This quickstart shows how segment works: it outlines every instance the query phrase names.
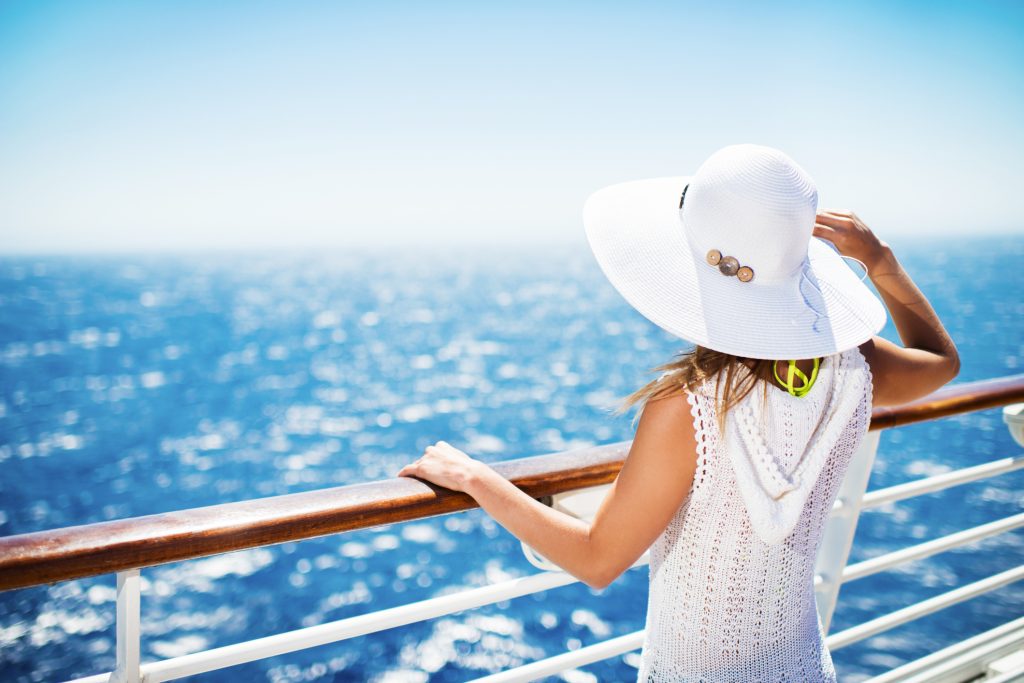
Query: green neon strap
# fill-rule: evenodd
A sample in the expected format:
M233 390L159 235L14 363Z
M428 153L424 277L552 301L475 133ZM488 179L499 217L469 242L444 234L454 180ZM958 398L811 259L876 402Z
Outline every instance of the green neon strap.
M811 389L818 375L818 371L820 366L820 359L816 357L813 361L813 367L811 375L809 377L797 367L795 360L789 360L788 365L787 380L783 380L778 373L778 361L773 362L773 370L776 380L792 395L798 397L805 396ZM794 374L801 380L802 386L796 387L794 383Z

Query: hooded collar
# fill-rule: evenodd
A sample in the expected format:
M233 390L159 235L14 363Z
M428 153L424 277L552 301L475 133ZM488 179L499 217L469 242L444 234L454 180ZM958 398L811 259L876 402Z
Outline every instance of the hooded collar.
M763 391L755 389L733 408L720 444L732 467L751 525L760 538L767 544L779 543L792 532L822 470L863 400L870 376L862 370L864 361L857 348L824 359L814 388L808 395L798 398L773 388ZM767 419L777 419L786 414L804 427L791 430L798 443L790 444L768 435L764 426Z

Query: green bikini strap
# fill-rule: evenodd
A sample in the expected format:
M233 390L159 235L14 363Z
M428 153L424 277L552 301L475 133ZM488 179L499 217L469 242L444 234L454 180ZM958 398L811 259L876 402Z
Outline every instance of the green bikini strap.
M783 380L778 373L778 360L774 361L773 366L774 377L792 396L801 397L807 394L812 387L817 377L820 364L820 359L816 357L813 361L813 367L811 375L809 377L797 367L795 360L789 360L788 365L787 380ZM796 387L794 384L794 373L802 382L804 386Z

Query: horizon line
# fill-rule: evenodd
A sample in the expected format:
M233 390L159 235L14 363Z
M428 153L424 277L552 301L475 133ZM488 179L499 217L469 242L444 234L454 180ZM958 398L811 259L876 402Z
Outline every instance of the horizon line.
M414 240L387 242L317 243L230 245L203 244L194 246L180 245L136 245L121 247L108 245L93 247L41 247L37 246L8 248L0 246L0 258L43 256L144 256L210 254L258 254L277 253L300 254L313 251L343 252L426 251L433 253L458 250L526 250L575 248L588 245L582 230L577 237L564 239L531 239L525 240L491 239L448 240L441 242ZM1024 237L1024 229L1002 228L966 229L962 231L938 231L926 234L902 232L883 236L885 240L900 243L914 243L926 240L952 240L970 237L975 238Z

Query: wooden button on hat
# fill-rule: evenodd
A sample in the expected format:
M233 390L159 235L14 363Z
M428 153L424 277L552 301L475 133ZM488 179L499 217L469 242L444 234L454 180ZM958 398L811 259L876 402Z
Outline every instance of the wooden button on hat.
M736 275L741 282L748 282L752 280L754 272L749 266L740 266L738 260L730 256L723 257L720 251L716 249L711 249L706 256L707 263L713 266L717 265L721 273L728 276Z

